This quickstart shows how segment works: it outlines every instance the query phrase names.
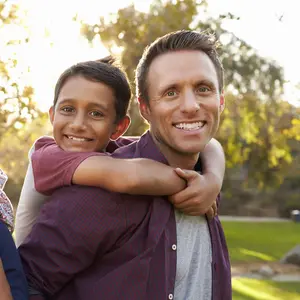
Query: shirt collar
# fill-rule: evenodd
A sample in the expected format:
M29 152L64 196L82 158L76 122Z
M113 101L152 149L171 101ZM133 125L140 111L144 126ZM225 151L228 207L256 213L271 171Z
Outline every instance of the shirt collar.
M159 149L155 143L153 139L149 130L143 134L138 142L137 146L139 150L139 156L142 158L146 158L154 160L160 162L164 164L169 165L168 161Z

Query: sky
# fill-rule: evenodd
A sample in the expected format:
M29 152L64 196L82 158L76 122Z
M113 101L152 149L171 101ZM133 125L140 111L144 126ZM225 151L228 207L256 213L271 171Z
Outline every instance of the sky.
M60 74L64 69L79 61L100 58L108 53L99 40L95 41L92 48L84 37L80 36L80 25L72 19L77 14L79 18L87 22L96 23L100 15L107 15L111 12L116 12L119 8L124 7L133 2L137 9L146 11L152 1L146 0L135 1L125 0L113 0L109 1L91 0L75 0L71 1L63 0L21 0L21 5L28 13L24 16L31 42L18 55L21 65L30 67L30 72L24 76L24 82L32 84L35 89L35 99L42 110L47 110L52 102L54 85ZM257 50L260 55L276 60L284 69L286 82L287 80L285 98L294 104L299 105L300 92L292 87L300 81L298 74L300 45L297 40L297 28L300 28L300 20L298 11L298 1L292 0L208 0L211 14L216 15L226 12L230 12L240 17L240 21L230 21L225 24L226 28L247 42Z

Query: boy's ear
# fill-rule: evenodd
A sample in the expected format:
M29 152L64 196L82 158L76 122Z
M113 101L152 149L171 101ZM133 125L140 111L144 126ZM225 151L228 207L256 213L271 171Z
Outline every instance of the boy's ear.
M126 115L125 117L118 122L115 128L115 130L113 134L112 134L110 138L113 140L115 140L119 138L119 137L125 133L129 126L131 122L131 121L130 117Z
M52 125L53 125L54 117L54 108L52 105L49 110L49 117Z

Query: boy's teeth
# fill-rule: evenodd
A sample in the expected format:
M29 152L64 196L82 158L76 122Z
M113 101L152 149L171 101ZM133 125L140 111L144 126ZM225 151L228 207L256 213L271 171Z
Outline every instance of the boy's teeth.
M68 136L68 138L73 140L83 142L83 141L87 141L89 139L83 138L79 138L71 136Z
M175 127L179 129L190 130L195 130L199 129L204 126L204 122L197 122L193 123L184 123L176 124Z

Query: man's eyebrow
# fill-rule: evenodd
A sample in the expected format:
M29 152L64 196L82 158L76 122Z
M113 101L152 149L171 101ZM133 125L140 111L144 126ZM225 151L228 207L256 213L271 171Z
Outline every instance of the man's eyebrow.
M205 85L211 87L209 88L217 89L217 86L216 85L212 80L208 79L203 79L195 81L194 85L198 86L201 85Z
M159 85L158 88L159 93L162 93L166 91L171 89L178 88L181 84L177 82L170 82L170 83Z
M162 93L170 89L175 89L183 85L183 83L179 81L173 81L175 82L170 82L166 84L159 85L158 88L159 93ZM193 83L194 86L204 85L208 86L213 89L217 89L216 84L212 81L214 80L206 79L197 79L199 80L195 80Z

